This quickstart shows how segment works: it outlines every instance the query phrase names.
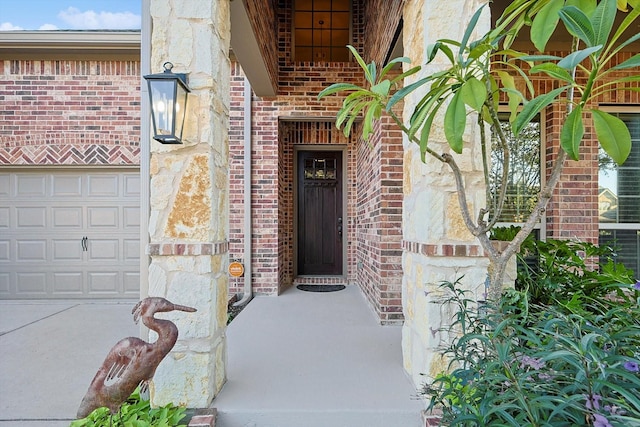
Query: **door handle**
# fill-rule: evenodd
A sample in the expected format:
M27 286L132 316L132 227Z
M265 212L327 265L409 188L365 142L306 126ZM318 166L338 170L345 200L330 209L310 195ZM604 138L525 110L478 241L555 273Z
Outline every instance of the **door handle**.
M340 236L342 236L343 229L342 222L342 217L339 217L337 221L338 221L337 229L339 237Z
M87 238L86 236L81 239L81 243L82 251L88 251L88 236Z

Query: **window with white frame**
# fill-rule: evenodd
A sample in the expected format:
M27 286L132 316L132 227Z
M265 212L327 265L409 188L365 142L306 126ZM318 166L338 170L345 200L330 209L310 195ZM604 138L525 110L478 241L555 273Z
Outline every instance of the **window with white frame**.
M500 115L502 130L506 137L510 153L509 168L506 183L506 195L503 209L498 219L498 226L508 226L513 225L517 226L527 220L537 201L541 186L541 161L540 156L543 138L539 116L526 126L518 136L513 135L507 115ZM502 179L504 160L504 154L500 146L495 132L491 132L491 171L489 184L492 196L496 202ZM541 235L540 230L542 223L539 223L535 230L536 238Z
M633 112L620 112L612 113L623 121L630 131L632 142L631 153L625 163L617 166L602 149L599 155L598 197L599 213L599 244L613 247L616 255L616 261L635 272L636 276L640 275L640 108Z

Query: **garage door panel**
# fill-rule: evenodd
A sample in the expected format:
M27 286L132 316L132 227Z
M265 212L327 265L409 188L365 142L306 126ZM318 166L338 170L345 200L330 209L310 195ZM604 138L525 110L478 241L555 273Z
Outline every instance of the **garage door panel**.
M52 241L53 249L53 262L68 262L73 261L78 262L82 262L84 257L83 254L81 239L56 239Z
M16 240L16 261L19 262L47 261L47 241L43 239L41 240Z
M122 226L123 226L125 230L130 229L139 229L140 225L140 211L138 207L123 207L123 222Z
M119 227L119 222L118 207L97 207L95 208L88 208L88 224L90 228L108 228L115 229Z
M11 175L7 173L0 173L0 196L4 196L7 197L10 195L11 183Z
M2 239L4 240L0 240L0 261L10 261L10 241L8 240ZM2 268L1 265L0 263L0 268Z
M82 187L83 175L80 174L76 175L70 175L66 174L62 176L52 175L52 197L57 198L65 198L82 197Z
M109 261L119 261L119 254L118 250L119 246L119 241L115 239L94 239L89 241L89 252L90 260Z
M15 196L20 197L46 197L46 175L24 174L16 174L15 185Z
M123 176L123 186L124 184L123 196L138 199L140 195L140 176L136 175Z
M140 218L139 204L140 190L140 179L137 171L119 169L45 170L35 168L31 171L0 172L0 299L81 298L135 298L139 296Z
M139 240L126 239L123 241L123 245L124 251L123 258L125 262L138 263L140 258L139 256L140 250L140 245Z
M47 225L46 221L47 213L46 207L17 207L15 211L16 211L16 222L18 228L45 228Z
M16 275L18 285L17 290L17 295L24 297L44 297L47 293L47 274L43 272L18 272Z
M10 284L10 273L0 272L0 297L5 298L11 295Z
M60 228L65 227L78 229L83 227L83 208L79 206L74 207L53 207L51 211L52 219L52 226L55 228Z
M90 272L88 274L88 291L92 294L111 294L115 295L119 293L119 289L118 285L119 281L119 275L115 272Z
M87 195L90 197L114 197L119 195L118 187L118 177L111 175L94 175L88 177L88 190Z
M0 230L5 230L9 228L10 224L10 211L8 207L0 207Z
M54 294L58 294L62 293L82 295L84 291L83 282L84 284L83 274L80 272L73 273L53 273L53 290Z
M125 294L131 296L138 296L140 287L140 274L137 272L124 272L123 276L124 290Z

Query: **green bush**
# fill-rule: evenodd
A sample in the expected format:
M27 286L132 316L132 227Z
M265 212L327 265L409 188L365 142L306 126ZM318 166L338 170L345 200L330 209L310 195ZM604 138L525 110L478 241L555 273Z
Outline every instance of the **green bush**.
M119 412L112 416L106 407L98 408L85 418L73 421L69 427L182 427L186 427L186 424L179 423L185 416L186 409L170 404L156 408L151 408L149 400L142 400L138 389L130 397L121 407Z
M585 242L550 239L543 241L528 238L523 242L518 258L519 264L516 289L528 292L530 303L547 305L552 304L561 305L574 312L582 308L591 309L598 309L598 305L592 305L595 301L610 297L625 298L618 283L630 284L634 282L633 272L622 265L614 262L615 254L611 247L599 246ZM588 266L587 262L599 264L599 268Z
M618 284L618 291L625 298L604 298L598 301L588 299L583 303L595 305L574 313L569 306L531 304L529 296L524 292L513 290L507 292L499 302L485 310L478 310L476 302L467 298L457 283L443 283L449 295L443 302L456 305L458 309L452 327L458 337L442 352L451 361L450 370L427 382L422 392L430 399L429 409L442 411L441 426L560 426L626 427L640 426L640 309L639 282L634 285Z

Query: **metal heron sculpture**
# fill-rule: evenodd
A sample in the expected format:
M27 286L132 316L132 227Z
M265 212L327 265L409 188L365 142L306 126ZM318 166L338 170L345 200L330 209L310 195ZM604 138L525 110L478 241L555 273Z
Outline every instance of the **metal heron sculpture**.
M144 325L158 333L158 339L153 343L149 343L139 338L130 337L120 340L110 351L92 381L85 396L82 401L77 413L77 418L84 418L97 408L106 406L113 414L118 411L121 405L135 390L139 385L143 389L147 388L147 383L153 376L159 364L175 345L178 335L178 330L175 324L168 320L154 318L154 314L160 312L168 312L176 310L187 312L196 312L195 308L174 304L164 298L154 297L148 297L139 302L132 311L136 324L141 317Z

